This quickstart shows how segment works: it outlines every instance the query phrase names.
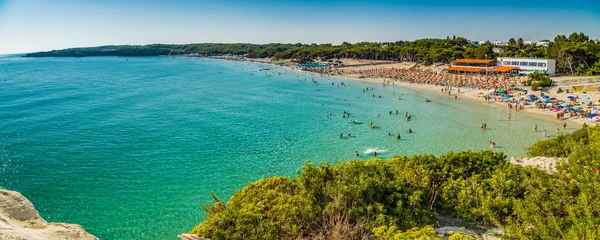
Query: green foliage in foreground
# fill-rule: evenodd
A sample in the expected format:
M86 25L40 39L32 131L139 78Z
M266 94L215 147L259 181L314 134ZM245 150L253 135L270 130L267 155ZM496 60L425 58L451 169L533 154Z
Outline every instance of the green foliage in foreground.
M539 141L535 144L527 148L527 154L531 157L537 156L554 157L567 157L575 151L583 148L587 146L592 142L596 143L600 142L600 127L591 128L584 125L583 128L576 131L570 134L559 135L558 137Z
M541 141L530 148L529 155L566 156L570 160L556 167L556 173L509 164L503 154L489 151L450 153L438 157L427 155L395 157L386 161L379 159L360 161L339 162L335 165L324 163L317 165L309 162L300 170L297 178L277 177L260 180L250 184L232 196L228 203L224 204L214 196L215 203L204 207L208 214L206 220L192 230L194 234L216 240L221 239L439 239L443 237L435 232L432 226L436 221L436 213L447 214L467 220L505 229L503 239L600 239L600 127L593 128L585 127L577 132L554 139ZM473 239L473 237L459 233L447 235L448 239Z

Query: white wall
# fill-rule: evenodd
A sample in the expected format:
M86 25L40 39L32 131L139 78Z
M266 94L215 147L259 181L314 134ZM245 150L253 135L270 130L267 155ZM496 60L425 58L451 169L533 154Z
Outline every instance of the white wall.
M501 66L516 66L514 65L504 65L504 62L519 62L518 68L523 71L544 71L550 76L555 76L556 60L552 59L543 59L523 58L498 58L498 64ZM523 62L528 62L526 63L535 62L537 66L529 66L529 64L526 66L521 66L520 63ZM544 63L547 65L544 67L539 67L538 68L537 63Z

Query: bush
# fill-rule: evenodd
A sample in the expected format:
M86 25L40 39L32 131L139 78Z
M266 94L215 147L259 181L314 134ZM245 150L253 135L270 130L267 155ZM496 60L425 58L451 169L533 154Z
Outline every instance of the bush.
M553 156L568 157L568 162L556 167L556 173L551 173L529 167L510 165L503 154L489 151L449 153L441 156L423 155L395 157L386 161L379 160L339 162L335 165L324 163L317 165L307 162L295 179L276 177L252 183L233 195L226 205L214 196L215 203L204 207L208 215L205 221L193 229L192 233L213 239L440 239L431 226L436 220L436 211L467 220L504 228L507 239L600 239L600 128L584 127L574 133L539 142L527 149L530 156ZM451 234L448 239L472 239L465 234Z

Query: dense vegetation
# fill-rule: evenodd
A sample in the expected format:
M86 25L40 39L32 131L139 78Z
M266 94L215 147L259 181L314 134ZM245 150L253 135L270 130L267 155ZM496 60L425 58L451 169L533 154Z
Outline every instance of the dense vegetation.
M557 156L568 157L568 161L556 167L556 173L509 164L503 154L489 151L450 153L437 157L429 155L411 156L397 156L386 161L379 159L360 161L339 162L335 165L324 163L316 165L309 162L298 173L298 178L275 177L258 181L250 184L232 196L226 204L214 196L215 203L203 207L208 215L205 221L193 229L193 233L216 240L221 239L438 239L442 237L434 231L437 213L458 217L473 222L504 229L504 239L600 239L600 127L592 128L585 127L576 132L553 139L541 141L529 148L529 155ZM472 239L472 237L461 234L452 234L449 239Z
M546 75L547 74L536 72L535 72L528 75L528 80L524 83L528 86L531 86L531 89L534 91L538 90L538 88L552 87L552 82L551 78Z
M600 75L600 44L582 33L573 33L568 37L558 34L548 47L532 45L527 45L520 37L517 41L511 38L506 46L495 46L488 42L480 45L471 43L465 38L457 37L442 39L421 39L413 41L379 42L361 42L353 44L345 42L340 45L324 44L249 44L243 43L227 44L209 43L176 45L162 44L156 44L141 46L124 45L120 46L107 46L88 48L75 48L26 54L27 57L70 56L82 57L87 56L143 56L164 55L197 54L204 56L223 55L227 54L236 55L245 55L249 58L297 59L303 61L308 61L317 59L326 60L337 58L347 58L417 62L428 65L435 63L447 63L462 58L493 59L500 56L509 57L522 57L555 58L557 62L557 73L563 74Z

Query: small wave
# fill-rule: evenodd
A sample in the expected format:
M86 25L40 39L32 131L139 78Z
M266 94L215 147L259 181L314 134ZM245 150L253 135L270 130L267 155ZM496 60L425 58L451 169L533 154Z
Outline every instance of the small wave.
M385 149L372 148L368 148L362 153L366 154L370 154L375 152L382 153L389 151Z

